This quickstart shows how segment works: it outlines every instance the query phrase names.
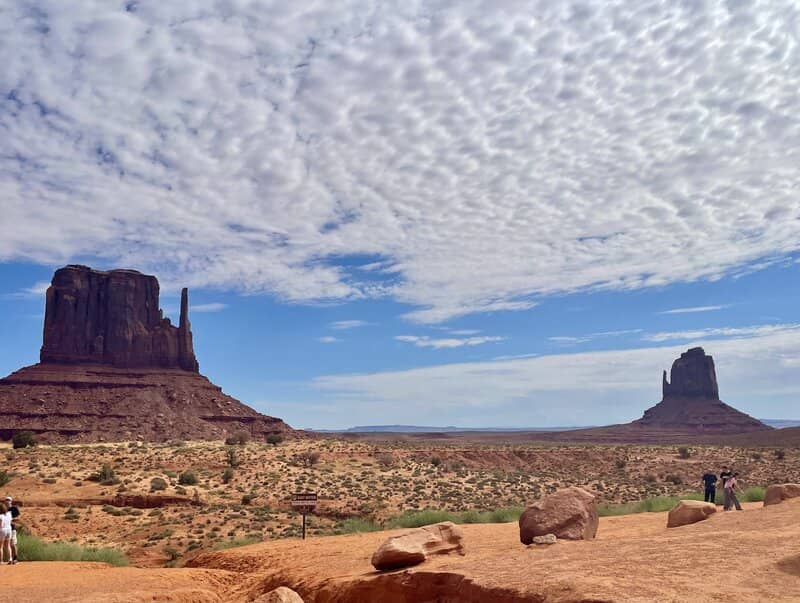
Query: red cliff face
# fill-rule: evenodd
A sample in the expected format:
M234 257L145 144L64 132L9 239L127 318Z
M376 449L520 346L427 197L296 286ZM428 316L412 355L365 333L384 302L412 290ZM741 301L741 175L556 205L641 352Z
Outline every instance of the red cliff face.
M156 278L131 270L96 271L84 266L71 265L57 270L47 294L41 363L21 369L0 380L0 439L9 439L17 431L30 430L43 442L77 442L138 440L165 441L172 439L221 439L242 430L256 438L275 433L292 434L293 430L280 419L264 415L229 396L200 373L193 349L186 288L182 291L180 323L176 328L159 310L159 285Z
M57 270L47 292L43 342L40 355L41 363L74 364L104 364L122 368L142 367L163 368L179 368L196 373L199 369L194 353L188 314L188 296L186 288L182 293L180 326L174 327L168 318L164 318L159 307L159 285L156 277L129 270L96 271L85 266L71 265Z

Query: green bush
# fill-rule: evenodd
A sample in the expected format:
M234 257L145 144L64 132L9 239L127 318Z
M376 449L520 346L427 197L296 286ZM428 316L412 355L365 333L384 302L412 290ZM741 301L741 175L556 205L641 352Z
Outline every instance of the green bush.
M266 437L266 442L271 445L276 446L284 441L283 435L277 434L271 434Z
M188 470L181 473L178 478L178 483L181 485L196 485L198 481L196 474L192 471Z
M341 521L336 527L335 532L339 534L347 534L379 531L383 528L373 521L356 517L352 517Z
M37 446L36 440L34 434L30 431L20 431L15 433L12 438L12 448L17 449Z
M232 467L228 467L223 471L222 478L222 483L227 484L233 479L234 475L234 471Z
M155 477L151 479L150 486L151 491L153 492L166 490L168 484L167 484L166 480L160 477Z
M765 488L761 487L749 487L736 497L742 502L763 502L765 495Z
M68 561L101 562L116 566L128 566L128 558L118 549L86 547L71 543L57 542L46 543L35 537L27 534L18 532L18 556L21 561Z
M254 534L221 542L214 546L214 550L221 550L251 545L263 541L262 537Z
M0 470L0 487L7 485L10 482L11 478L7 471L3 470Z
M249 433L243 430L239 430L228 436L225 440L225 445L243 445L249 442L251 437Z

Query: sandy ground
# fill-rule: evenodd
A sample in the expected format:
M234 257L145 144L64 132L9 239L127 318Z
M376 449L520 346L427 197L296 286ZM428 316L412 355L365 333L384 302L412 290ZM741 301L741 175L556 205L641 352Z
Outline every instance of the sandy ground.
M585 542L560 542L553 546L526 548L519 543L517 524L464 525L467 554L436 557L413 569L382 574L372 571L368 559L383 539L399 531L297 540L274 541L200 556L194 562L196 569L163 569L109 568L97 564L31 563L0 567L0 602L52 601L111 602L165 601L184 603L225 601L245 603L281 584L301 592L307 603L435 603L607 602L632 603L757 602L800 602L800 499L765 508L753 503L741 512L719 513L702 523L667 530L665 513L602 518L597 540Z

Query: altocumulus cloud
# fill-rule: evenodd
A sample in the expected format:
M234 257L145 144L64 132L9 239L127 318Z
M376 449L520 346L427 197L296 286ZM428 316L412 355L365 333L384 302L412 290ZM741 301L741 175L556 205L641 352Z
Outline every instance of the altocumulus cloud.
M660 2L650 0L564 3L550 1L373 2L366 0L286 2L114 2L19 0L0 12L0 204L0 261L20 259L52 264L79 257L156 272L166 281L272 293L291 302L388 296L413 306L408 318L422 322L442 321L471 312L527 309L542 295L593 288L634 288L718 276L796 251L800 245L800 198L796 194L796 166L800 164L800 69L795 30L800 11L795 0ZM381 270L360 270L340 258L365 257Z

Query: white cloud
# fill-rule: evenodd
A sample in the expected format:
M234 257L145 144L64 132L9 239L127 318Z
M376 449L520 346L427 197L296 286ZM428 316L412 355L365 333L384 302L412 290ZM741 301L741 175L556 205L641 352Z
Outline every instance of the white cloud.
M227 304L218 302L212 302L210 303L191 305L190 308L190 312L198 312L203 313L218 312L224 310L229 306Z
M628 329L624 330L618 330L598 332L577 336L554 336L548 337L548 340L558 344L573 345L584 343L600 338L615 337L641 333L643 329Z
M461 336L467 336L476 335L482 331L475 329L449 329L448 332L454 335Z
M630 289L718 277L773 263L800 249L800 200L795 189L800 130L800 63L794 55L799 8L795 1L649 3L646 10L627 0L572 6L550 0L376 3L372 0L226 3L129 3L43 0L12 2L0 15L0 130L0 261L21 259L50 264L90 257L99 267L128 266L159 274L163 282L272 293L291 301L345 300L387 295L414 306L408 319L435 323L468 313L528 309L542 296L585 289Z
M317 339L319 342L327 344L336 343L340 341L342 341L338 338L333 336L322 336Z
M677 308L660 312L658 314L667 314L665 315L674 314L697 313L715 311L723 309L729 307L729 305L710 305L708 306L699 306L693 307Z
M646 335L642 338L647 341L656 342L663 342L673 340L686 340L699 339L713 337L754 337L761 336L775 332L783 331L800 327L800 324L776 324L774 325L761 325L742 327L722 327L670 332L662 332Z
M371 324L366 321L362 320L343 320L330 323L330 328L337 330L347 330L362 327Z
M428 336L422 336L403 335L394 337L398 341L412 343L418 347L428 347L436 349L455 348L467 346L475 346L493 342L504 341L505 337L491 336L470 337L462 338L432 338Z
M47 290L50 285L50 281L39 281L28 287L24 288L18 291L12 293L8 293L0 295L0 298L13 299L36 298L43 298Z
M755 416L786 416L795 410L800 391L800 325L784 325L748 338L696 341L678 346L577 353L504 360L450 364L408 370L361 374L323 376L316 379L313 385L334 400L341 414L338 418L344 425L351 405L359 407L362 423L426 422L430 424L508 424L542 426L604 424L632 420L661 398L661 374L688 346L701 345L714 357L723 400Z

